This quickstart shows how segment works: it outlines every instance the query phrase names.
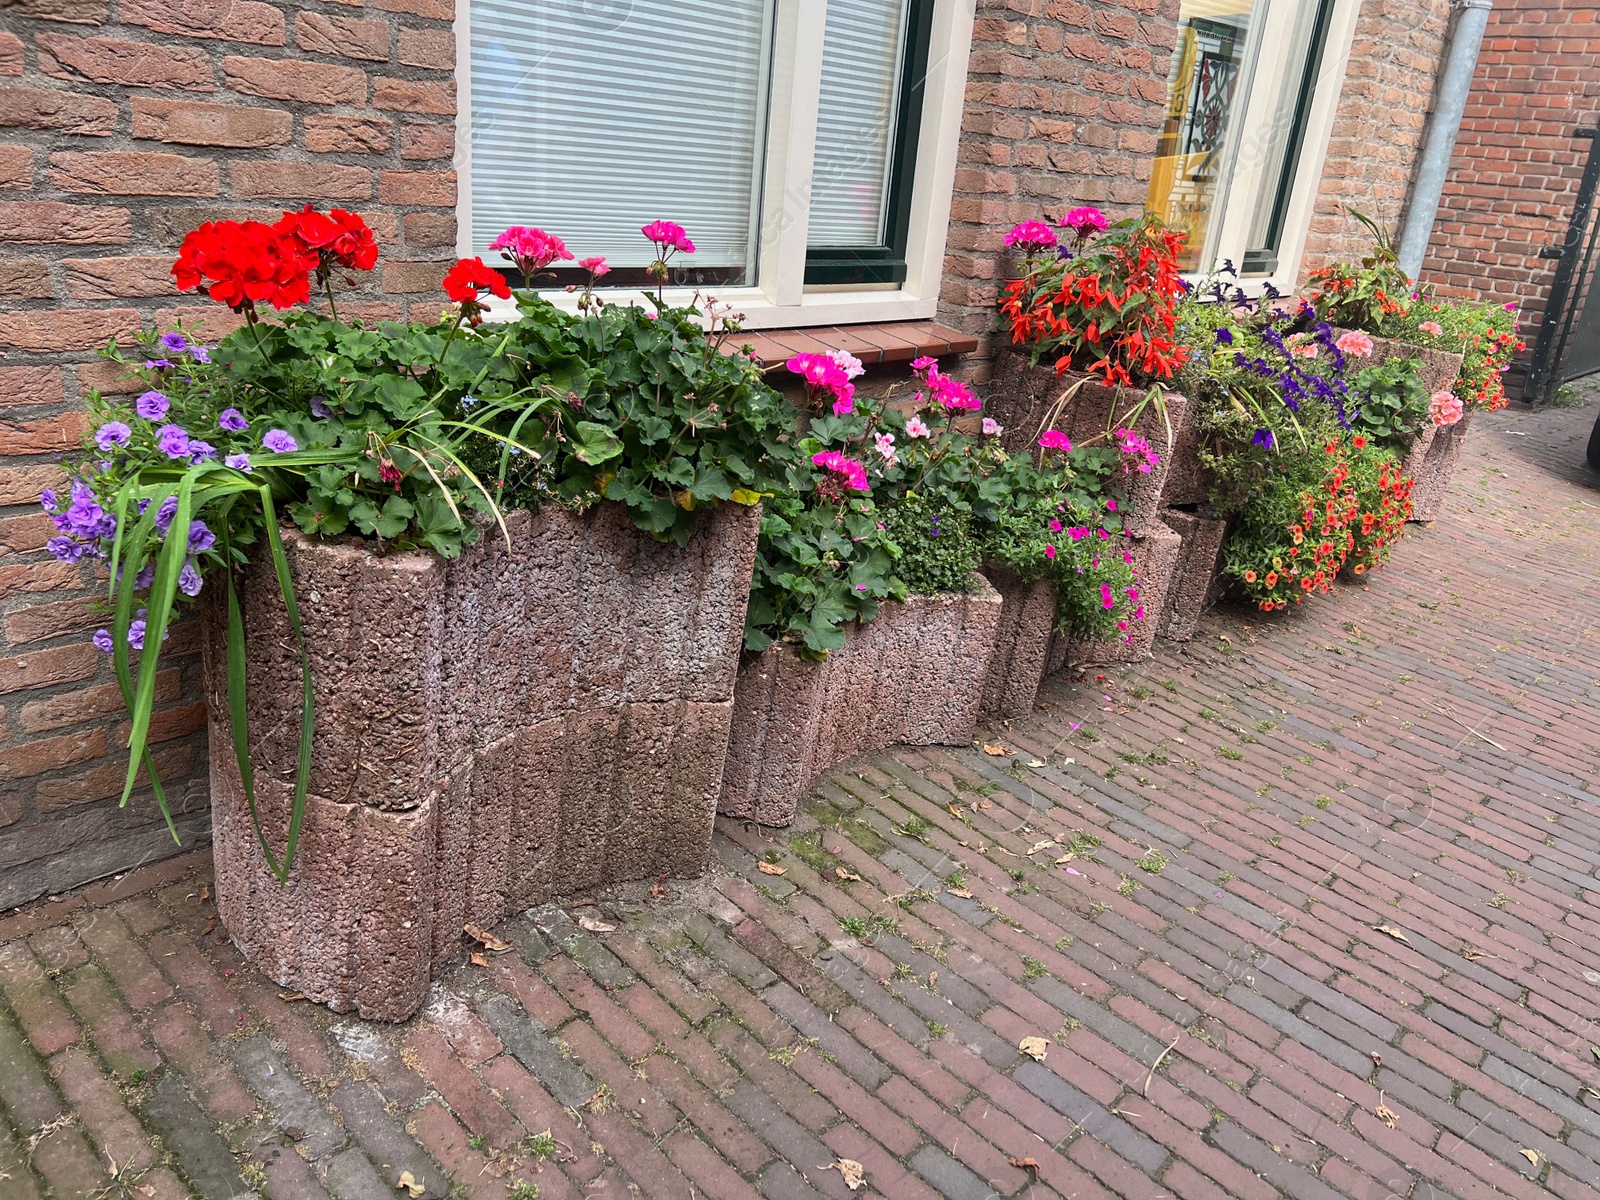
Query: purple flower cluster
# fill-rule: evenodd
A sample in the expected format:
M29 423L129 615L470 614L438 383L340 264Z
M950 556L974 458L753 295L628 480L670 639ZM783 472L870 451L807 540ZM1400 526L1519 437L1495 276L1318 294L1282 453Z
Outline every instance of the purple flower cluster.
M1235 352L1234 361L1237 366L1267 381L1292 412L1298 412L1302 401L1311 398L1324 402L1332 408L1341 427L1351 428L1345 405L1349 387L1343 377L1347 359L1335 343L1330 326L1323 321L1312 328L1311 337L1321 353L1325 353L1333 371L1326 375L1305 370L1275 324L1270 322L1260 331L1260 338L1275 352L1273 358ZM1225 342L1219 330L1218 343L1231 344L1231 335Z

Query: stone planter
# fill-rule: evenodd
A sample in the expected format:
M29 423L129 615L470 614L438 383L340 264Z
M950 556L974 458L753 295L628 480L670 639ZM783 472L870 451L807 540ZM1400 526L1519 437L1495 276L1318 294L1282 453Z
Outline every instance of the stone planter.
M1158 635L1174 641L1186 641L1192 639L1216 581L1220 552L1226 532L1227 522L1198 514L1170 508L1162 513L1162 521L1182 538L1178 557L1168 589Z
M1215 484L1215 472L1202 464L1199 454L1200 448L1199 431L1187 418L1176 434L1166 478L1161 497L1161 504L1165 507L1210 504L1211 491Z
M1045 669L1055 624L1056 600L1053 586L1046 579L1027 583L1006 568L986 565L984 573L1003 600L983 690L982 711L989 716L1005 719L1031 714Z
M972 738L979 714L990 655L1002 609L1001 595L978 575L972 593L912 597L904 603L884 603L875 621L848 626L845 645L820 662L805 660L781 642L742 664L734 694L734 718L717 810L724 815L752 818L768 826L792 823L800 800L814 778L842 760L899 743L918 745L966 745Z
M1186 424L1187 399L1169 390L1165 396L1174 444L1169 445L1167 423L1151 404L1130 427L1122 418L1145 398L1143 389L1111 389L1075 372L1059 378L1048 361L1032 366L1024 352L1005 348L997 354L984 412L1006 427L1001 439L1008 452L1031 452L1055 405L1069 388L1082 384L1050 426L1065 432L1075 444L1097 438L1101 444L1111 444L1105 435L1108 428L1129 427L1146 438L1160 455L1160 463L1148 474L1133 474L1123 479L1128 496L1121 507L1126 529L1138 535L1159 524L1159 513L1170 467Z
M606 504L578 516L553 508L507 515L511 549L493 527L455 562L418 552L375 557L357 545L316 542L286 530L285 541L306 631L315 699L315 736L310 784L299 852L286 887L272 877L258 845L238 775L226 713L224 595L208 588L204 616L218 912L240 950L276 982L341 1011L397 1021L413 1014L470 923L491 927L509 911L620 879L699 874L708 863L760 510L726 505L706 515L686 548L657 543L631 525L620 506ZM269 564L257 563L242 576L252 757L262 825L275 851L283 846L297 754L300 666Z
M1414 479L1412 495L1413 510L1410 520L1417 522L1430 522L1438 519L1445 510L1450 485L1463 455L1472 410L1468 409L1456 424L1449 426L1430 426L1418 437L1403 461L1401 469Z
M1133 567L1145 618L1131 624L1128 638L1077 640L1058 633L1052 640L1047 672L1053 673L1070 665L1138 662L1150 658L1154 641L1162 626L1168 595L1179 560L1182 547L1182 537L1166 524L1158 521L1147 533L1132 536Z
M1359 359L1348 356L1347 373L1363 366L1383 363L1392 359L1417 359L1420 363L1419 376L1429 396L1452 388L1461 371L1463 355L1438 349L1425 348L1388 338L1372 337L1374 348L1371 357ZM1336 339L1350 330L1336 326L1331 332Z

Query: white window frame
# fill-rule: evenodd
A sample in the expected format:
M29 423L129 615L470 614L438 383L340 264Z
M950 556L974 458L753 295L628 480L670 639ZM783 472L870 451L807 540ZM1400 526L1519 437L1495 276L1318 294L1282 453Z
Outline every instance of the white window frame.
M1285 295L1295 292L1335 121L1342 96L1361 0L1335 0L1286 210L1277 266L1269 275L1251 275L1236 281L1248 296L1261 296L1269 285ZM1242 268L1253 204L1267 160L1240 164L1239 146L1250 134L1250 121L1270 121L1288 62L1283 55L1261 54L1261 47L1286 38L1296 7L1312 0L1267 0L1259 35L1251 37L1245 65L1248 88L1235 101L1230 123L1244 132L1232 141L1229 160L1221 170L1227 184L1212 219L1218 230L1212 268L1226 258ZM1193 282L1207 277L1209 271L1201 270L1186 275Z
M744 315L746 328L759 329L931 319L939 301L957 162L976 0L935 0L912 194L906 278L900 285L808 287L804 283L811 185L828 0L777 0L766 149L754 285L703 289ZM471 1L458 0L454 26L457 46L457 133L454 165L458 176L458 255L470 257L482 252L472 245L471 96ZM490 301L488 318L508 319L514 311L510 302ZM571 308L575 300L562 289L542 293L553 302ZM668 301L687 303L695 289L668 288ZM618 299L641 293L616 288Z

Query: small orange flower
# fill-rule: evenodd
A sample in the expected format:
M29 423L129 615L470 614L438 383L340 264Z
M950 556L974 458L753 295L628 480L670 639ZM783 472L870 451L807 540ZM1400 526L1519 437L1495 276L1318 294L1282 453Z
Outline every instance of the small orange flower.
M1252 569L1245 572L1244 578L1247 583L1254 583L1257 577L1256 572Z
M1276 587L1279 578L1276 571L1272 571L1267 574L1264 580L1266 586L1270 589Z

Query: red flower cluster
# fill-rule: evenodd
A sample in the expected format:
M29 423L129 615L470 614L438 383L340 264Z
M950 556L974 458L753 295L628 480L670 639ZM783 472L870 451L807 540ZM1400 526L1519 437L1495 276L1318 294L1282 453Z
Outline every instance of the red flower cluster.
M1175 338L1175 306L1185 290L1176 259L1185 237L1149 219L1123 233L1105 239L1067 266L1058 281L1048 271L1007 283L1000 305L1015 344L1032 344L1061 353L1055 365L1059 374L1075 367L1098 375L1106 385L1170 378L1190 353Z
M212 299L253 318L256 304L265 303L279 310L309 301L311 272L324 281L333 264L365 270L376 264L377 248L370 229L358 215L336 209L326 216L308 207L303 212L287 213L274 226L252 221L206 222L186 236L172 271L180 292L206 286Z
M488 266L478 257L460 259L444 277L443 288L449 299L461 305L463 314L471 324L477 324L481 318L480 288L487 288L495 297L509 300L511 292L506 279L501 273Z

